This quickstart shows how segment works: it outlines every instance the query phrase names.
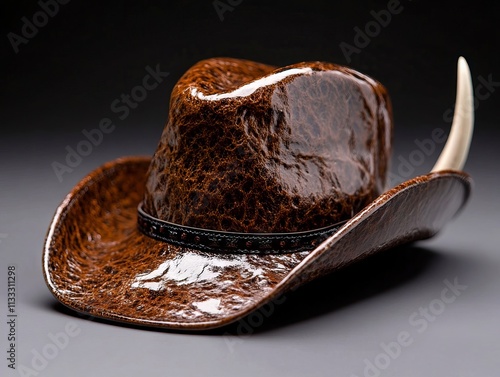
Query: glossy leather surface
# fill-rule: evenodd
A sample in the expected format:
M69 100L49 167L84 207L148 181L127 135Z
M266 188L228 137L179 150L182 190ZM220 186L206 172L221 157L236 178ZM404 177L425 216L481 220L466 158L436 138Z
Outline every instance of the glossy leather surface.
M201 61L187 71L174 88L171 97L169 119L150 167L144 200L144 210L152 216L170 222L193 227L236 232L291 232L322 228L350 218L380 194L385 186L392 128L391 106L385 89L377 82L353 70L332 64L319 62L301 63L281 68L243 60L223 58Z
M410 180L380 196L342 227L336 234L314 250L280 255L221 255L173 246L152 239L140 233L136 226L137 206L144 196L144 184L150 160L146 158L129 158L111 162L90 174L76 186L59 207L49 230L43 256L45 279L52 293L64 304L71 308L94 316L143 325L180 329L201 329L221 326L236 320L292 288L370 254L404 243L433 236L462 208L469 195L471 179L463 172L438 172Z
M390 103L382 86L368 77L349 69L326 63L302 63L278 69L262 64L232 59L211 59L197 64L181 78L172 93L169 119L154 157L123 158L106 164L88 175L71 191L57 210L48 232L43 255L43 271L48 287L58 300L72 309L98 317L142 325L179 329L203 329L221 326L237 320L287 291L363 257L390 247L433 236L462 208L469 195L471 180L462 172L439 172L412 179L382 194L388 165L392 124ZM276 254L220 254L161 242L140 232L137 226L137 207L144 198L147 213L164 220L187 226L237 232L288 232L315 229L349 219L336 233L321 244L299 252Z

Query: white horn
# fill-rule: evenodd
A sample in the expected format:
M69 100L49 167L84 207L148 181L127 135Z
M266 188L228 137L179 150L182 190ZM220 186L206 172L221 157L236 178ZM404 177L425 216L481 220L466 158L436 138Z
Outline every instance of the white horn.
M450 133L447 142L442 151L432 171L451 170L461 170L467 159L470 143L472 138L474 121L474 101L471 76L469 66L464 58L460 57L458 61L457 86L456 100L453 120Z

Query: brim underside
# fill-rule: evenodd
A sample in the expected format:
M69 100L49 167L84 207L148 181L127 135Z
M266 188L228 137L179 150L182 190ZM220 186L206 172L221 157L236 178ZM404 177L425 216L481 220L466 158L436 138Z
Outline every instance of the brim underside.
M228 324L241 318L291 288L330 272L348 263L383 249L434 235L466 202L470 189L470 178L463 172L437 172L408 181L382 195L347 223L333 236L313 250L296 253L269 255L242 255L211 253L172 245L149 238L137 230L137 206L143 198L145 181L150 159L145 157L129 157L110 162L85 177L72 191L58 208L48 232L43 255L43 270L48 287L58 300L74 310L97 317L140 325L179 329L208 329Z

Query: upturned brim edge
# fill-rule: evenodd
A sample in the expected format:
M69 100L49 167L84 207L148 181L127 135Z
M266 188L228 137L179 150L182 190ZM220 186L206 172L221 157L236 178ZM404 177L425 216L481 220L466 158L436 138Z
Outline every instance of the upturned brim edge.
M278 298L286 292L314 279L332 272L356 260L392 247L433 236L462 209L470 194L472 181L466 173L458 171L441 171L413 178L385 192L346 223L332 236L311 251L274 255L238 255L209 253L167 244L145 236L137 230L137 206L143 198L146 176L150 161L150 157L125 157L107 163L82 179L66 197L57 209L47 233L42 258L44 278L50 291L65 306L90 316L137 325L192 330L217 328L238 320L265 304Z

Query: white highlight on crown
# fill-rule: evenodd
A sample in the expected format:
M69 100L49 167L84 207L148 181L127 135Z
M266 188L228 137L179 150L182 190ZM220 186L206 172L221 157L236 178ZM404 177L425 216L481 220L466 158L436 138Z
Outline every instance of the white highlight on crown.
M305 67L303 68L294 68L266 76L251 82L236 89L230 92L218 94L206 95L201 92L200 93L196 87L192 87L190 92L192 96L196 97L202 100L218 100L226 98L244 97L250 95L260 88L274 84L289 76L300 74L310 74L313 70L309 67Z

